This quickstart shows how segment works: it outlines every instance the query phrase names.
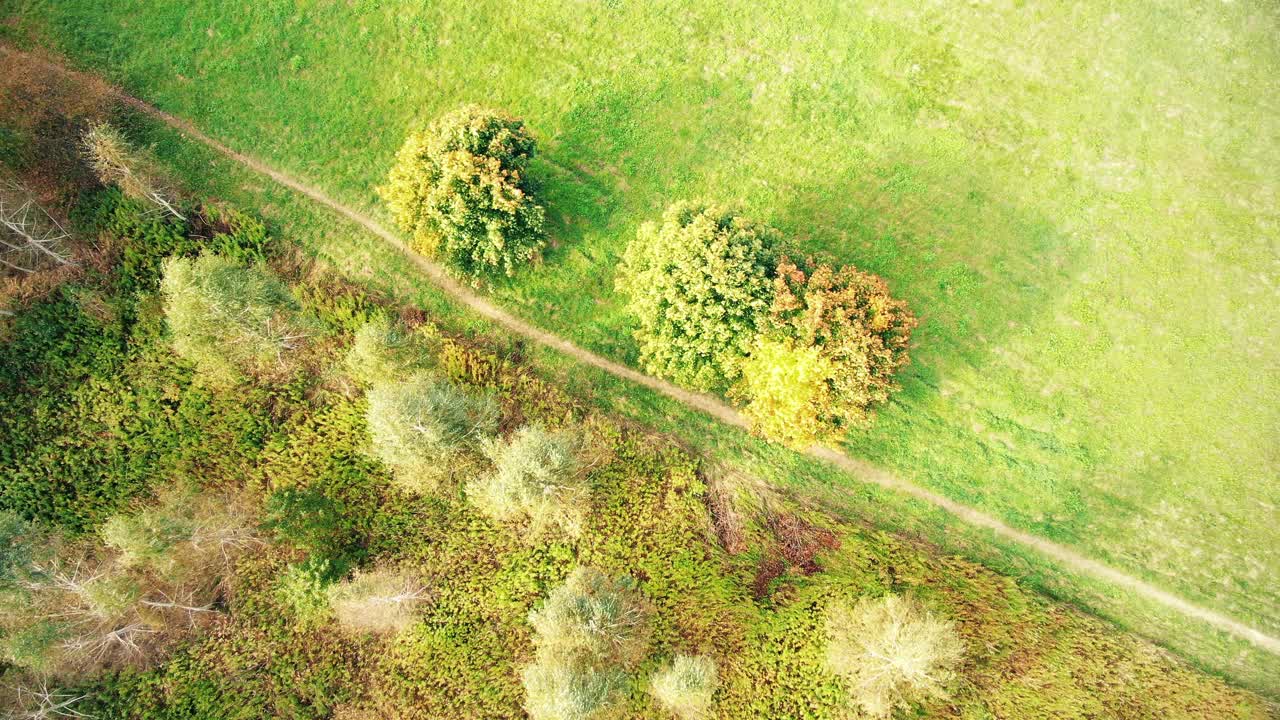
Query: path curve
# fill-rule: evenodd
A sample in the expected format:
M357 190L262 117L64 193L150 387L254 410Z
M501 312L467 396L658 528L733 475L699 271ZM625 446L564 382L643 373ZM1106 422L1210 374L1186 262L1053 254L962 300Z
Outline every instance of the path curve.
M415 263L440 289L467 307L517 335L563 353L579 361L658 392L705 413L729 425L746 428L746 422L736 410L718 398L686 390L666 381L643 373L579 347L565 339L518 318L448 275L442 266L411 250L403 240L371 217L336 200L319 189L225 145L186 121L112 86L111 91L123 104L158 120L240 164L324 206L391 244ZM1214 610L1196 604L1060 544L1012 527L988 514L900 478L883 469L829 447L813 447L806 454L830 463L862 480L936 506L970 524L990 530L998 536L1033 549L1069 569L1111 583L1280 656L1280 640ZM0 43L0 55L23 55L62 75L79 76L79 72Z

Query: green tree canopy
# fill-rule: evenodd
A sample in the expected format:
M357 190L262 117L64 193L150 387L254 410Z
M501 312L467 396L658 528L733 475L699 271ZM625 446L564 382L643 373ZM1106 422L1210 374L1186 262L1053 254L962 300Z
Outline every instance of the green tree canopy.
M469 104L410 134L398 154L385 185L378 189L399 226L413 236L416 248L439 258L451 270L472 279L499 274L512 275L519 266L531 260L543 246L545 210L535 201L527 174L527 165L535 153L535 142L521 121L491 110Z
M646 223L627 247L616 285L628 298L626 307L638 325L634 334L640 346L641 362L651 372L698 390L724 389L739 376L738 363L748 354L774 298L773 278L779 235L774 229L752 221L725 207L700 203L680 202L668 207L660 223Z

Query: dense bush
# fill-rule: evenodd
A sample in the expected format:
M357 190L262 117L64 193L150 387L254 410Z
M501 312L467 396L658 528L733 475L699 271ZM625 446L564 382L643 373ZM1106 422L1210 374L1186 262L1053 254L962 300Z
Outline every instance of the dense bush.
M526 172L536 144L519 120L477 106L466 106L442 117L424 129L412 132L399 152L386 184L378 189L400 227L413 235L416 247L441 259L450 269L472 279L502 273L509 275L536 255L543 244L544 209L534 200Z
M420 493L433 491L441 479L466 464L466 449L494 433L497 426L498 408L491 398L472 396L446 381L421 372L407 381L377 386L369 390L367 418L374 452L392 471L398 483L407 490Z
M839 603L829 610L827 660L828 667L848 684L851 700L871 717L888 717L896 708L909 709L912 703L929 698L945 698L963 654L963 646L951 623L937 618L914 598L890 595L877 599L863 598L851 607Z
M177 353L191 362L213 382L230 383L238 379L242 371L262 371L283 365L287 353L300 345L306 333L293 316L298 306L285 285L262 267L243 265L231 259L215 255L204 254L194 260L179 257L166 260L161 288L165 301L165 313L173 338L173 347Z
M764 435L797 445L837 437L850 427L866 424L873 407L886 401L896 387L894 376L908 361L910 338L917 321L904 302L891 297L883 278L848 267L836 270L822 263L806 270L784 258L777 268L776 289L766 336L744 367L745 380L735 393L747 400L746 413ZM822 388L813 382L820 377Z
M730 394L747 401L742 410L754 430L771 439L801 448L829 435L832 430L825 421L831 412L833 400L829 382L835 371L833 364L814 347L798 347L788 338L777 340L761 338L742 365L743 378Z
M485 443L483 450L494 466L494 471L478 478L467 484L468 498L486 515L503 522L524 518L529 522L529 535L535 538L554 527L574 538L581 533L585 517L590 508L590 486L578 456L580 442L567 431L549 432L538 426L525 426L506 442L495 439Z
M650 689L655 698L662 707L682 720L697 720L708 716L718 679L715 662L710 657L682 655L676 656L671 664L653 676Z
M777 232L721 206L682 202L667 208L660 224L645 223L627 249L618 273L617 288L628 297L626 308L638 325L635 336L640 346L640 361L651 372L698 390L723 389L738 376L737 364L749 352L774 297L772 278L776 260Z

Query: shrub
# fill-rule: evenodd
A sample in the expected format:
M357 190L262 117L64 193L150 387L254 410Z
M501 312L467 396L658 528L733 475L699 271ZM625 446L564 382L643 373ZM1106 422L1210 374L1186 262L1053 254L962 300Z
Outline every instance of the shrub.
M450 383L421 372L406 382L376 386L369 391L367 418L375 455L392 470L399 484L413 492L433 491L441 477L466 460L464 449L497 431L498 407L490 398L476 398L460 390Z
M651 372L698 390L722 389L738 376L737 362L748 353L773 299L772 275L776 261L777 232L767 227L750 221L723 207L696 203L677 203L666 209L661 224L645 223L627 248L618 275L617 288L628 296L627 309L639 326L634 334L640 346L640 361Z
M756 347L757 356L743 364L745 380L736 393L747 400L746 412L763 434L795 445L835 437L851 427L866 424L874 407L886 401L897 387L893 376L907 363L911 333L918 322L904 302L891 297L885 281L877 276L847 266L837 271L824 264L807 271L785 259L779 263L768 338ZM804 401L795 396L787 398L788 386L803 393ZM817 376L823 376L825 389L813 385ZM790 347L794 357L782 349Z
M494 439L484 444L484 453L494 463L495 471L468 484L467 495L480 510L495 520L504 521L527 518L530 524L530 535L535 537L554 527L573 537L580 535L590 502L590 487L578 457L579 443L574 436L566 432L549 432L537 426L527 426L520 429L508 443Z
M120 553L120 560L127 567L146 566L163 573L171 569L177 558L172 551L175 545L192 537L195 528L190 518L173 512L167 512L168 508L151 508L129 515L115 515L108 519L100 530L103 541Z
M412 234L416 247L441 259L451 270L473 279L500 273L512 275L517 267L534 257L543 245L544 209L535 202L525 171L535 152L535 142L519 120L475 106L467 106L442 117L424 129L412 132L399 152L386 184L379 189L399 227Z
M648 643L648 606L630 579L613 579L593 568L578 567L548 597L543 606L530 614L540 661L581 662L595 666L630 665L642 658Z
M525 708L531 720L589 720L602 714L616 699L626 684L625 674L615 670L600 670L584 666L541 660L523 670L522 678L526 693Z
M337 620L343 627L377 633L394 632L405 629L415 622L414 608L426 599L426 589L414 575L402 570L384 568L366 572L357 571L351 580L330 587L328 599Z
M102 183L117 186L127 197L154 205L178 219L185 219L170 198L170 193L161 187L155 175L121 133L109 124L101 123L90 126L83 139L84 150L92 168Z
M284 355L298 346L304 334L292 315L298 307L285 285L260 266L244 266L224 257L206 254L195 259L171 258L165 262L161 287L165 300L165 313L173 338L174 350L216 382L234 383L241 369L260 371L282 362Z
M669 666L654 675L651 681L651 692L660 705L681 720L695 720L706 717L709 713L718 679L715 662L710 657L682 655L676 656Z
M294 619L295 625L299 630L306 630L318 627L331 616L329 597L326 591L326 580L330 572L328 560L314 558L303 564L289 566L281 576L275 588L275 598L278 603L290 612Z
M837 605L830 609L827 624L828 633L827 662L829 669L848 684L852 701L867 714L876 717L888 717L896 708L909 709L912 703L929 698L945 698L963 651L961 641L950 623L935 617L915 599L891 595L876 599L862 598L853 607Z
M405 380L416 370L423 369L424 361L422 350L408 331L382 314L378 314L356 331L352 344L346 356L346 366L353 379L366 386L383 385Z

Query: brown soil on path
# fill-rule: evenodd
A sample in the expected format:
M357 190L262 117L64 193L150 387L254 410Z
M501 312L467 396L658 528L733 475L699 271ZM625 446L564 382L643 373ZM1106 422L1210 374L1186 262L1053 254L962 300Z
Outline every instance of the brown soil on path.
M730 425L745 428L747 423L737 411L716 397L689 391L583 349L569 341L518 318L448 275L442 266L410 250L403 240L371 217L332 198L323 191L229 147L198 129L190 122L166 112L115 88L110 92L123 103L166 124L240 164L332 210L396 247L414 262L436 286L462 304L514 334L563 353L583 363L658 392ZM815 447L806 452L839 468L858 479L903 494L945 510L971 525L989 530L1001 538L1032 549L1053 560L1066 569L1112 584L1276 654L1280 656L1280 639L1272 637L1216 611L1195 604L1140 579L1113 568L1058 543L1019 530L990 515L902 479L885 470L831 448ZM83 75L50 60L38 58L0 43L0 58L18 57L45 65L51 72L100 83L93 75Z

